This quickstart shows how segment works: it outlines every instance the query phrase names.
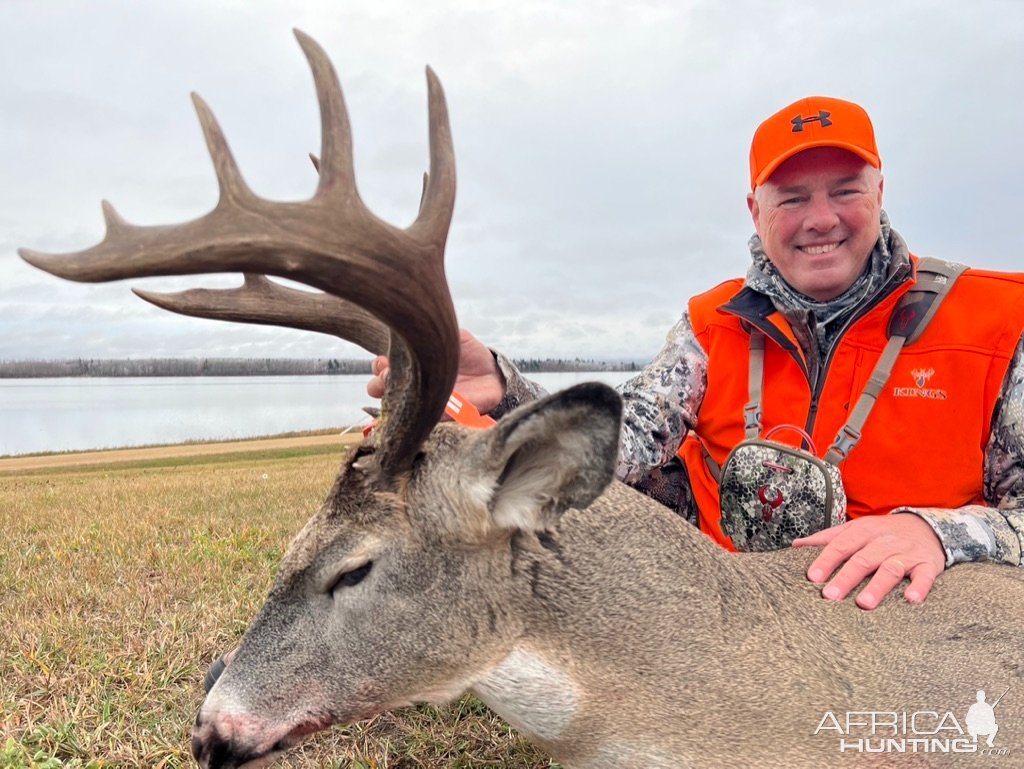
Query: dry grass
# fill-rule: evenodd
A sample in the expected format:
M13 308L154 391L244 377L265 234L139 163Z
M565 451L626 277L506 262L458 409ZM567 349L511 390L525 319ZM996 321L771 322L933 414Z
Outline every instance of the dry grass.
M287 542L321 502L339 464L336 451L295 456L245 456L152 465L0 475L0 732L0 769L79 767L193 767L188 750L190 726L202 698L201 679L211 659L233 647L263 599ZM277 765L295 767L536 767L551 765L476 701L468 698L444 709L423 707L377 718L368 723L334 729L293 752Z

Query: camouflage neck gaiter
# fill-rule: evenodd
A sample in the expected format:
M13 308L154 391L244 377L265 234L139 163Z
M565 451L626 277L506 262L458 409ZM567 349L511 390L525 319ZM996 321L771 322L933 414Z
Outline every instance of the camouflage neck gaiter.
M898 273L909 274L909 252L903 238L892 228L884 210L880 217L880 235L865 269L848 290L830 301L818 301L801 293L787 283L765 254L759 236L754 234L748 243L753 261L746 275L746 285L770 298L777 309L789 322L804 352L813 378L848 320L865 304L873 300L882 288L896 285L887 280Z

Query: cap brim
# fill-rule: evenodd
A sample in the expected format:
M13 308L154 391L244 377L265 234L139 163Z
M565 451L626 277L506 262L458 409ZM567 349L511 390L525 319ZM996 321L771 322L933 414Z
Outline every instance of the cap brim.
M848 151L860 157L871 166L880 169L881 165L880 158L861 147L849 143L839 142L832 140L825 139L813 141L791 148L774 159L762 169L759 175L754 181L753 188L755 189L763 184L780 165L790 158L806 150L818 147L834 147Z

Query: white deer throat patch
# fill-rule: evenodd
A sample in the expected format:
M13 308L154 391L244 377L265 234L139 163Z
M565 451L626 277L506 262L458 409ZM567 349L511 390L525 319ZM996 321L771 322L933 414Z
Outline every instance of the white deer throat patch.
M576 715L580 697L577 685L568 673L534 653L521 649L515 649L493 669L474 684L471 690L493 710L517 729L529 735L552 741L557 740L565 731Z

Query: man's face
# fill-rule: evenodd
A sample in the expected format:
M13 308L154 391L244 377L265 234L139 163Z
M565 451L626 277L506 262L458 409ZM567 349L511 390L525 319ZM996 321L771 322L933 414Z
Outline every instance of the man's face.
M748 195L748 203L755 227L767 256L786 281L799 292L818 301L832 300L848 289L863 271L879 235L883 185L880 173L855 154L838 148L822 147L806 150L786 160L754 194Z

